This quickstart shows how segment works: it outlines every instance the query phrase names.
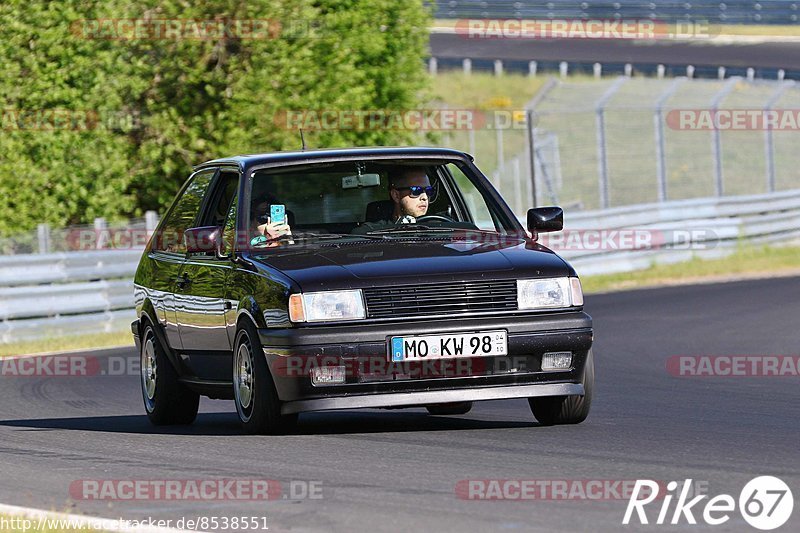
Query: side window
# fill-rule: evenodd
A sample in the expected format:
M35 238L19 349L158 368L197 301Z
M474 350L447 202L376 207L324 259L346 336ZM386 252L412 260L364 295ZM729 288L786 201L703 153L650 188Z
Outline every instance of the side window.
M475 225L480 229L494 231L498 229L493 221L490 210L483 195L465 174L461 170L457 165L450 163L447 167L454 179L462 195Z
M152 249L173 253L186 254L186 249L184 237L184 231L192 227L201 207L204 198L209 188L216 169L209 169L196 173L180 198L176 200L172 210L162 226L158 237L154 242Z
M207 206L198 226L211 226L224 227L228 215L231 202L237 191L239 180L239 176L238 172L226 171L222 170L213 189Z
M236 223L238 203L238 195L234 193L234 195L231 201L226 220L225 220L223 232L223 253L232 253L234 249L237 231Z

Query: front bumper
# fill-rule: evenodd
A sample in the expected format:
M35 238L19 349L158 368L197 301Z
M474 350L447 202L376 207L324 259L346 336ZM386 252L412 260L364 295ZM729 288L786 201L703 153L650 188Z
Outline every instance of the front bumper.
M581 380L587 355L593 340L591 317L579 310L535 315L517 315L350 325L301 327L288 329L261 329L259 335L285 413L321 410L380 407L394 407L477 400L584 394ZM500 357L467 358L420 362L390 363L388 346L390 337L487 331L498 329L507 330L508 355ZM310 378L310 368L321 366L343 366L346 371L346 383L314 386ZM556 371L542 371L541 356L550 351L569 351L574 355L572 368Z

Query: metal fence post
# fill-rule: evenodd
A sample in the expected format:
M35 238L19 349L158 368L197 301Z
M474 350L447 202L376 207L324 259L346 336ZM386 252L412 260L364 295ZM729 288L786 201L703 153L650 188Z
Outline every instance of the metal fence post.
M654 118L655 130L656 152L656 162L658 189L658 199L660 203L666 201L668 196L667 191L666 154L666 145L664 131L664 126L663 107L666 102L677 90L680 84L684 83L688 79L684 78L676 78L659 97L655 105Z
M473 127L468 130L469 153L475 157L476 151L476 135L474 127Z
M717 112L722 101L733 89L737 83L741 80L741 77L730 77L721 90L713 97L711 104L711 113L714 123L712 129L712 152L714 160L715 178L715 195L720 198L724 193L724 186L722 156L722 148L721 133L717 125Z
M497 76L502 76L503 74L503 64L502 60L496 59L498 60L494 60L494 75Z
M536 188L536 175L535 128L536 126L535 121L536 117L535 110L539 103L560 83L551 76L545 84L537 93L534 97L526 106L526 132L528 139L528 153L530 164L530 193L531 197L530 207L535 207L537 203Z
M156 227L158 223L159 219L158 215L156 211L149 210L145 212L145 230L148 235L155 231Z
M607 154L605 123L605 107L608 101L629 78L622 76L617 79L595 104L595 113L597 140L599 183L599 192L600 208L609 208L609 172Z
M101 249L105 247L107 239L107 224L106 219L102 217L94 218L94 228L96 236L96 249Z
M536 164L535 147L536 143L535 138L535 127L533 123L534 117L534 111L529 108L526 112L526 125L528 141L528 153L530 168L530 193L529 204L531 208L537 206L536 187Z
M523 214L525 209L523 203L522 194L521 179L520 158L518 157L512 160L512 168L515 202L516 213Z
M774 159L774 141L772 127L765 122L765 151L767 174L767 192L774 192L776 189L775 164ZM794 80L781 84L770 97L764 106L765 118L773 107L781 97L786 90L795 85Z
M500 176L500 180L502 180L505 170L505 166L504 145L503 147L504 139L503 128L498 119L499 117L498 113L494 113L494 126L496 134L497 169ZM498 184L498 191L500 188Z
M38 253L41 254L45 254L50 252L51 248L51 238L50 229L49 224L43 223L37 225Z

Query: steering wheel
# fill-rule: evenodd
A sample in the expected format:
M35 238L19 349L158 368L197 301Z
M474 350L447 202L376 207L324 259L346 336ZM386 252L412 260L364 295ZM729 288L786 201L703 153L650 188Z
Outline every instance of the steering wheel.
M416 218L417 223L422 222L429 220L436 220L446 222L457 222L450 217L442 215L424 215Z

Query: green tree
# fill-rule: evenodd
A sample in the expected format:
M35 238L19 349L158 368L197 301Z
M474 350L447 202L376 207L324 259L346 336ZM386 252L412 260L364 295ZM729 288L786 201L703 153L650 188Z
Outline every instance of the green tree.
M99 215L111 218L140 214L147 209L164 210L194 164L224 155L299 148L299 135L275 119L288 110L329 109L347 110L408 109L419 105L426 85L422 59L426 53L429 14L420 1L398 2L387 0L208 0L196 6L179 0L136 2L117 0L95 3L73 0L58 3L11 1L0 6L0 100L4 111L0 142L0 234L30 229L43 220L57 226L90 221ZM409 131L322 131L306 133L310 147L408 143L414 139ZM71 121L81 117L80 111L100 120L94 128L56 127L52 132L31 126L27 114L68 109ZM253 21L269 21L269 32L254 39L239 31L211 37L186 31L193 21L225 20L229 29ZM162 20L184 21L183 33L176 37L124 33L122 22L139 21L151 29Z

